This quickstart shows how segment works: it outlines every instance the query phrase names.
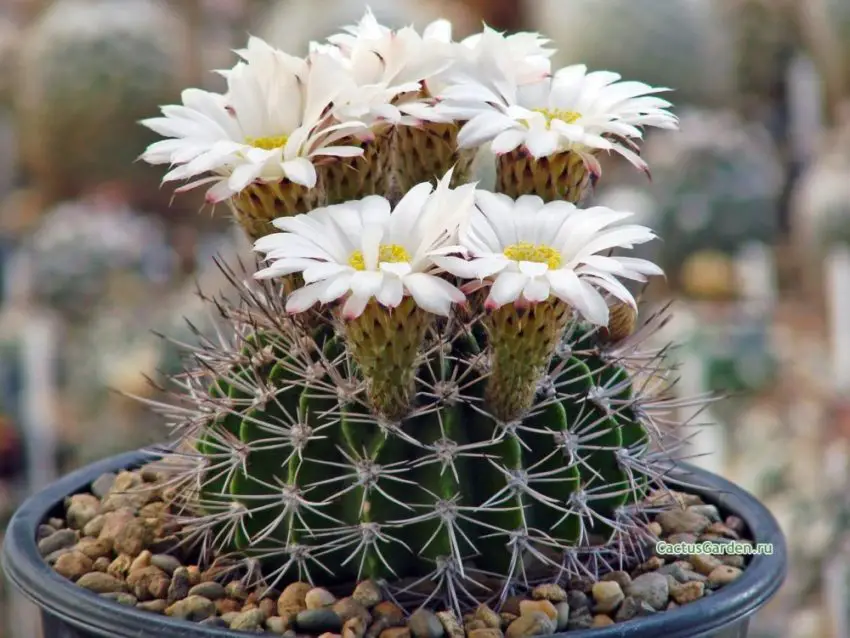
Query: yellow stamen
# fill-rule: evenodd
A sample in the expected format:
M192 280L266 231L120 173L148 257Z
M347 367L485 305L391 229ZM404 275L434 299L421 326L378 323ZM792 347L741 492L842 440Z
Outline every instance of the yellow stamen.
M278 135L280 136L260 137L257 138L251 137L246 138L246 143L254 147L266 150L272 150L278 148L283 148L286 144L288 140L288 135Z
M384 262L391 263L409 262L411 258L409 254L403 246L396 244L383 244L379 246L378 263ZM365 270L366 267L363 252L358 250L353 253L349 259L349 263L355 270Z
M581 116L580 112L557 109L538 108L533 109L533 111L540 113L545 117L548 128L553 120L560 120L570 124L575 123Z
M546 245L536 245L529 242L520 242L504 248L503 254L508 258L515 261L526 261L547 264L550 269L558 269L562 263L562 255L555 249Z

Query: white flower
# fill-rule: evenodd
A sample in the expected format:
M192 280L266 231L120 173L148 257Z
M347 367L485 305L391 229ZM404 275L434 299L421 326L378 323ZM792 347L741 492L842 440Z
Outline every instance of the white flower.
M314 186L317 178L314 162L328 156L350 157L362 154L362 149L348 146L333 146L334 142L356 130L362 130L364 125L358 122L330 125L326 109L338 94L346 90L351 79L345 67L330 55L313 55L309 62L277 50L257 38L251 38L246 49L238 52L242 59L235 67L222 73L227 81L228 91L223 95L196 89L185 90L182 95L183 104L162 107L162 116L146 120L141 123L169 139L153 143L141 157L150 164L170 164L175 167L165 176L163 181L195 179L178 191L213 183L206 196L209 202L220 202L239 192L255 181L272 182L286 179L309 188Z
M274 219L273 224L284 232L269 235L258 240L253 247L272 264L255 274L256 278L269 278L302 272L305 284L288 298L286 307L289 312L303 312L317 303L331 303L347 295L343 308L344 318L358 317L372 298L385 307L396 307L408 294L424 311L447 316L452 303L462 303L465 299L462 292L435 274L434 255L461 250L457 244L459 229L465 226L474 208L474 183L454 189L449 188L450 171L434 189L430 183L422 183L411 189L391 211L389 202L381 196L371 196L364 199L326 207L293 217Z
M378 117L395 123L416 124L431 113L417 96L429 79L446 70L453 62L453 46L451 42L451 24L444 20L438 20L427 26L421 35L410 26L395 30L380 24L371 11L367 10L364 16L357 25L346 27L343 32L329 37L328 42L338 50L340 58L346 60L355 84L354 88L338 97L334 106L338 119L354 117L371 122ZM315 52L326 52L329 46L313 44L310 48ZM404 99L394 99L404 93Z
M492 309L512 302L533 303L545 301L553 295L571 306L589 321L601 325L608 323L608 305L600 290L634 306L636 300L617 278L645 281L647 276L663 274L660 268L647 260L627 257L599 255L613 248L629 248L654 239L655 235L650 229L635 224L612 226L632 215L600 207L578 209L571 203L560 201L545 203L538 196L526 195L514 200L505 195L476 191L477 209L473 214L468 229L461 233L460 240L470 259L445 255L435 256L433 262L459 278L491 284L486 306Z
M539 82L551 74L551 57L556 51L546 46L550 41L535 32L521 32L507 35L486 26L481 32L467 37L456 45L453 65L439 75L429 85L432 94L439 95L452 84L478 81L495 75L509 77L519 86Z
M567 151L578 152L592 167L598 164L591 154L597 150L613 151L622 155L641 170L647 170L647 164L637 155L634 140L642 139L641 127L652 126L667 129L678 129L677 118L666 110L671 106L669 102L654 95L669 89L655 88L640 82L622 81L619 74L606 71L588 72L585 65L573 65L557 71L553 76L538 82L521 85L512 73L499 64L492 64L491 73L480 75L477 79L460 81L448 87L439 96L442 102L435 109L468 121L459 133L458 142L461 147L476 147L489 142L494 153L502 154L523 146L535 159Z

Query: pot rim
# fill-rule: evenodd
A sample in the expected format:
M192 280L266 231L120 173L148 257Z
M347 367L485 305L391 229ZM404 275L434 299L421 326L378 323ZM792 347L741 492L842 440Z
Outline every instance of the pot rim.
M36 529L69 495L82 492L101 474L140 466L153 457L150 451L134 451L107 458L74 471L31 496L18 508L8 525L2 555L2 565L7 579L42 611L72 625L110 638L136 638L142 635L172 636L176 638L223 638L235 635L230 629L207 627L122 605L81 588L56 572L43 559L37 549ZM688 492L698 494L722 510L740 517L754 536L754 543L772 543L773 554L754 556L741 577L710 596L674 609L601 628L553 634L551 638L651 638L662 635L666 638L698 638L746 619L772 598L784 581L787 569L787 549L784 537L775 518L753 495L720 476L686 463L680 463L673 475L671 483L682 482Z

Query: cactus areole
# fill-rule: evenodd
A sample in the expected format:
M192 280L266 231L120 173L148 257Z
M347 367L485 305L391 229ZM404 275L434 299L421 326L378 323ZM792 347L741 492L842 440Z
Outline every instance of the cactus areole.
M180 528L207 562L223 555L244 560L270 589L300 581L331 588L371 579L408 611L427 606L462 613L485 602L497 608L509 597L543 582L565 582L640 563L654 538L647 525L669 473L676 471L676 442L686 438L675 422L677 412L695 411L699 404L673 397L662 345L652 339L667 318L666 308L642 314L625 281L642 283L663 273L655 264L625 252L656 237L650 229L628 221L632 213L579 205L600 176L599 151L614 152L648 173L637 149L644 127L677 128L661 89L577 65L552 71L546 40L535 34L504 35L491 30L455 43L448 23L390 31L367 13L363 20L297 59L253 37L233 70L225 71L226 93L185 90L181 106L164 106L162 116L142 123L169 139L154 143L142 159L171 167L165 180L191 180L184 188L206 186L209 203L227 203L260 255L257 268L220 264L238 293L214 304L222 323L215 336L187 349L188 367L171 381L174 401L153 404L171 424L177 441L160 464L172 477L168 497ZM459 151L476 153L485 144L498 156L496 192L483 191L470 181ZM354 198L339 176L365 168L374 172Z

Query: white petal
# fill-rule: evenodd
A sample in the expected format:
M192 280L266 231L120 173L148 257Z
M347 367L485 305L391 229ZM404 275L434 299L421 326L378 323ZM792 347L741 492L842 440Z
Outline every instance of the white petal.
M369 301L370 297L359 295L352 293L347 299L343 306L342 313L344 318L350 320L359 317L362 313Z
M294 183L302 185L308 188L314 188L317 180L317 176L315 168L311 162L305 158L296 158L282 163L282 169L287 178Z
M395 307L399 305L403 299L404 287L401 279L396 277L386 277L381 288L376 297L378 302L382 305L388 307Z
M527 276L514 272L501 272L496 278L491 288L487 303L489 306L500 307L506 304L516 301L520 296L528 280Z
M319 300L319 295L327 289L327 282L321 282L305 286L297 290L290 294L286 301L286 311L292 313L300 313L312 307Z
M452 303L462 303L465 299L463 293L455 287L441 278L421 273L414 273L405 277L403 282L405 287L419 307L434 314L445 316L449 314Z
M519 264L519 269L522 274L532 278L539 277L545 274L549 269L547 264L538 262L520 261Z
M491 145L492 152L498 154L503 154L512 151L522 144L526 137L526 131L518 128L505 131L497 135L494 139Z
M546 301L549 297L550 293L550 285L547 279L543 277L529 279L524 288L522 295L528 301L533 303Z
M573 307L587 320L599 325L607 325L609 311L604 298L591 286L583 283L573 271L568 269L550 270L546 275L556 296Z

